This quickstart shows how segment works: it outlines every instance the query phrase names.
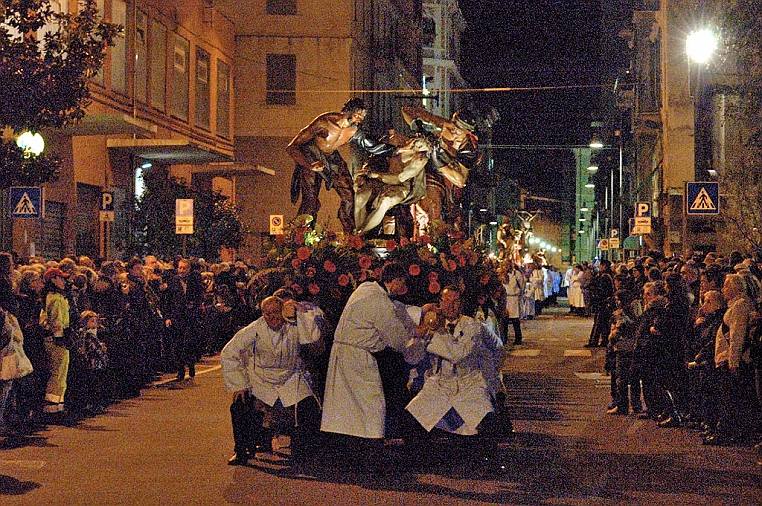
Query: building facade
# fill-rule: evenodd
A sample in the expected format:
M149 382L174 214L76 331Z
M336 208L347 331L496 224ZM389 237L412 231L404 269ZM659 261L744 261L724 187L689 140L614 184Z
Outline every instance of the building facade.
M73 254L107 258L121 257L124 238L130 233L134 198L141 185L140 172L151 165L164 167L177 177L190 181L194 168L233 160L233 106L234 39L232 23L203 0L97 0L103 19L124 26L124 34L108 52L102 70L90 83L92 103L87 109L87 116L78 124L62 130L42 131L47 147L64 161L60 176L56 182L44 185L45 216L41 219L3 220L3 248L25 256L56 258ZM104 192L113 196L113 221L100 221ZM73 13L78 8L76 0L51 1L54 11Z

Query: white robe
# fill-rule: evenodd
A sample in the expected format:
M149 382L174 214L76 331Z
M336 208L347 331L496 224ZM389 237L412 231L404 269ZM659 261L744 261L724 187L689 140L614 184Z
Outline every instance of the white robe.
M412 338L410 317L401 305L396 308L385 289L376 282L367 282L360 285L351 295L344 309L335 332L334 342L331 350L327 374L321 427L322 431L367 438L383 438L385 433L385 399L376 359L370 354L382 350L388 346L398 351L405 352Z
M503 283L506 293L506 314L508 318L520 318L522 313L521 310L521 298L524 290L525 282L524 276L519 270L515 269L511 272L505 272L505 282Z
M585 306L582 288L585 276L584 272L575 270L571 277L570 286L568 292L569 303L571 307L584 308Z
M271 407L280 399L282 405L288 407L313 394L310 384L310 378L299 357L298 346L317 342L320 338L320 325L324 315L317 306L301 303L297 307L296 320L293 324L286 321L278 331L269 328L263 316L237 332L231 340L226 344L221 353L221 364L225 386L231 392L246 390Z
M481 323L472 318L461 315L451 335L445 331L435 333L427 348L434 366L433 374L427 377L422 389L406 408L428 432L435 426L462 435L475 435L477 426L486 415L494 411L487 383L481 368L485 366L484 361L485 356L495 356L492 351L486 349L485 330ZM442 419L452 407L464 422L461 426L454 428L444 424Z

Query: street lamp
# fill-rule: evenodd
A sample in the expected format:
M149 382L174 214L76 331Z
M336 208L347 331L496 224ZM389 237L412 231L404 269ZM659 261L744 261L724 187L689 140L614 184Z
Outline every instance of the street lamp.
M34 156L38 156L43 152L45 145L44 140L38 132L33 134L29 131L26 131L17 138L16 143L19 148L23 150L25 157Z
M697 63L703 64L709 60L716 49L718 45L717 36L710 30L706 29L691 31L686 40L686 52L690 59Z

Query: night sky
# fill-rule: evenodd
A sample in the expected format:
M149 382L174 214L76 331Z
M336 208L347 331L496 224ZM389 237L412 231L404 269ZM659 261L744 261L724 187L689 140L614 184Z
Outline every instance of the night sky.
M536 0L458 0L461 10L467 21L467 28L461 40L460 72L472 87L556 87L600 84L601 37L599 0L568 0L558 1ZM501 117L494 130L493 144L522 145L573 145L588 144L591 135L590 122L596 120L600 99L600 88L591 88L485 93L474 98L496 108ZM573 170L573 159L567 150L494 149L495 168L536 195L556 198L563 192L561 173Z

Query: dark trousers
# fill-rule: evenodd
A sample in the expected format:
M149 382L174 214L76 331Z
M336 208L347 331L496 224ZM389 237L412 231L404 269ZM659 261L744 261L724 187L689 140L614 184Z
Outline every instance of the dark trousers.
M617 395L616 397L619 408L622 412L626 413L630 407L635 411L641 411L641 402L640 398L641 394L640 381L638 377L633 378L631 371L633 359L633 352L619 351L616 354L615 374Z
M520 318L505 318L504 320L503 329L506 342L507 340L508 325L510 324L513 326L514 334L514 344L521 344L523 339L522 335L521 324Z
M234 443L234 452L241 454L249 453L254 454L257 446L264 447L270 447L272 436L272 432L263 428L262 424L264 417L264 413L256 408L256 398L246 391L243 401L237 399L231 404L230 409Z

